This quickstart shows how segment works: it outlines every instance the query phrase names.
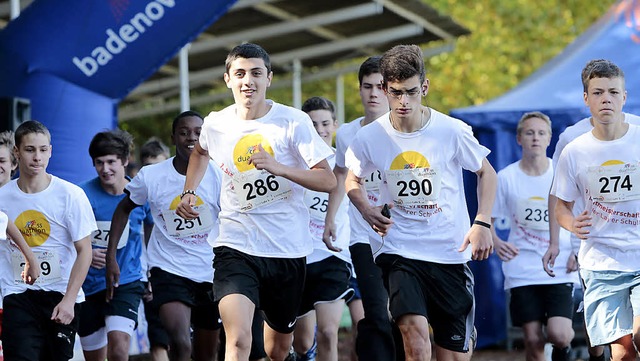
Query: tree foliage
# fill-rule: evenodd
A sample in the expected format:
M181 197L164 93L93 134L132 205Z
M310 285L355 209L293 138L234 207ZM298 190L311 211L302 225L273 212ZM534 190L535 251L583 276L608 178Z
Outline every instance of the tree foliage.
M427 4L447 15L470 30L472 34L456 39L454 51L428 58L426 64L431 86L427 100L430 105L447 114L451 109L483 103L506 92L558 54L607 11L617 0L604 0L596 2L587 2L579 0L422 0ZM168 143L171 115L163 115L123 123L122 127L134 134L137 143L142 143L149 137L156 134ZM344 75L345 94L345 118L348 122L362 114L356 74ZM318 95L334 100L336 92L336 79L330 79L303 84L303 99ZM292 92L290 88L270 89L268 97L284 104L291 104ZM204 115L212 110L221 108L231 103L232 98L218 103L195 107ZM286 78L287 74L274 74L275 78ZM365 59L355 59L354 63L360 63ZM427 47L443 44L422 44Z
M427 63L433 90L429 97L431 105L446 112L453 108L480 104L506 92L558 54L599 18L605 14L615 0L608 0L588 3L578 0L509 0L482 0L471 2L469 7L460 6L457 0L433 0L428 3L471 30L472 34L457 40L455 51L430 58Z

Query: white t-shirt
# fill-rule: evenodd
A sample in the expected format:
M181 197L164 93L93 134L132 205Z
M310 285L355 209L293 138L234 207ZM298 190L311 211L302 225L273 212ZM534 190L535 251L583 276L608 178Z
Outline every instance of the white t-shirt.
M93 213L89 200L81 188L55 176L51 176L51 182L44 190L33 194L23 192L17 185L17 180L13 180L0 189L1 209L19 229L40 263L41 275L33 286L14 281L20 276L22 254L16 246L12 246L7 242L2 242L2 251L11 270L3 272L2 287L4 296L23 292L29 289L60 292L65 295L71 270L77 256L74 243L87 237L98 228ZM84 302L84 293L80 290L75 302Z
M162 162L143 167L125 188L134 203L140 205L148 202L155 224L148 243L147 254L149 268L157 267L172 274L187 278L196 282L213 282L213 270L212 265L213 257L212 242L218 236L219 186L221 182L220 171L210 162L200 186L196 190L197 199L196 204L201 217L191 221L186 221L175 214L175 210L180 201L186 177L177 172L173 165L173 157Z
M335 252L328 249L322 240L325 227L325 220L328 204L329 193L323 192L318 192L305 189L304 199L309 211L310 219L309 226L313 242L313 252L307 258L307 264L318 262L331 256L335 256L346 262L351 263L349 248L349 238L350 234L349 219L347 212L348 206L348 198L344 197L335 215L335 223L337 236L333 245L342 250L341 252ZM335 157L331 156L327 160L331 168L335 167Z
M395 222L383 240L370 239L374 257L381 253L396 254L406 258L447 264L465 263L470 260L471 247L464 252L457 252L470 225L465 199L462 170L478 171L489 150L479 144L473 135L471 127L461 121L431 109L431 115L425 126L413 133L398 132L390 125L389 112L359 131L346 153L346 164L356 176L363 177L378 169L382 170L381 201L385 203L393 201L395 205L391 210L391 218Z
M558 161L562 152L566 145L581 135L593 130L593 126L591 123L591 117L587 117L568 127L560 134L553 156L553 166L555 170L557 167ZM640 125L640 117L629 113L624 113L625 121L630 124ZM577 251L580 247L580 239L571 234L570 233L572 249ZM576 213L576 209L584 209L584 204L582 199L576 199L574 206L574 215L578 215L580 212Z
M356 207L349 203L348 212L351 230L350 235L350 246L358 243L363 243L370 244L369 239L374 238L379 240L380 236L374 232L370 225L366 222ZM345 168L345 154L356 134L362 127L361 122L365 117L361 117L341 126L336 133L336 165ZM365 177L365 188L369 202L373 205L378 205L379 201L379 188L382 181L381 171L376 170Z
M280 163L289 167L308 169L316 165L333 154L332 149L318 136L307 113L267 100L272 107L262 118L244 121L236 116L234 104L218 112L212 112L205 118L200 138L200 144L223 171L220 222L220 235L215 242L215 247L226 246L250 255L262 257L297 258L309 255L313 248L309 228L309 214L304 203L304 188L296 183L264 171L259 171L247 161L253 153L257 152L259 144Z
M4 243L8 242L7 238L7 234L6 232L8 224L8 216L4 212L0 211L0 242L4 244ZM1 250L2 246L0 246L0 261L3 264L8 264L10 261L10 259L3 257L5 253ZM0 266L0 280L5 277L5 270L7 267ZM0 281L0 304L0 308L2 308L2 288L1 290L2 285L2 281Z
M581 135L566 146L560 157L551 193L560 199L569 202L581 199L585 206L573 210L578 214L585 210L592 216L589 237L581 243L579 254L579 263L582 269L599 270L636 271L640 270L640 226L640 200L633 196L640 191L640 127L631 124L626 134L620 138L612 141L602 141L595 138L591 132Z
M4 212L0 211L0 241L8 240L7 239L7 233L8 221L8 217Z
M505 278L504 289L523 286L549 284L572 283L577 281L577 272L567 273L564 267L556 273L556 277L551 277L544 271L541 261L549 245L550 240L549 233L548 194L553 178L552 160L548 158L548 167L545 173L539 176L530 176L523 172L519 165L520 161L514 162L498 172L498 185L492 217L497 218L509 218L511 226L508 242L518 247L519 253L515 258L507 262L503 262L502 267ZM557 265L566 265L571 252L571 246L568 237L560 237L560 253L556 261Z

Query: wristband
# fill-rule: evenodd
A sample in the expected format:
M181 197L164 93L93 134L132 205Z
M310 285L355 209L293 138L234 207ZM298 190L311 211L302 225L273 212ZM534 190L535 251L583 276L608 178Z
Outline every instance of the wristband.
M188 190L185 190L181 193L180 198L181 200L185 195L190 194L194 196L196 196L196 194L194 190L186 189Z
M490 229L491 228L491 224L478 220L475 220L474 219L473 224L485 227Z

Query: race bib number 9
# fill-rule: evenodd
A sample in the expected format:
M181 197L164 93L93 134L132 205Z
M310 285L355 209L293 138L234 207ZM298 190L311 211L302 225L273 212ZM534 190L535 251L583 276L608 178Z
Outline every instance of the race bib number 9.
M395 203L395 204L404 206L419 205L427 205L436 203L438 199L441 185L441 176L434 168L413 168L415 169L391 170L385 171L387 183L387 187Z
M208 206L204 205L194 206L193 209L200 214L196 219L187 220L177 215L174 210L166 210L162 212L168 232L171 236L180 238L194 235L195 234L208 234L214 224L213 216Z
M57 254L49 251L41 252L33 251L36 258L37 264L31 266L40 268L40 277L36 280L35 284L44 285L53 283L61 280L61 271L59 258ZM21 252L12 252L12 263L14 282L18 284L24 283L21 276L25 264L25 260Z
M289 182L285 179L271 174L265 170L250 169L250 170L236 174L232 179L235 191L242 211L247 211L278 201L288 198L292 192Z
M532 199L519 199L517 203L516 218L519 224L526 228L537 230L548 230L549 215L548 214L548 205L546 200Z
M594 200L605 202L619 202L640 199L640 170L638 165L626 164L618 164L614 165L589 167L587 171L589 190L590 194Z
M106 248L108 247L108 243L110 234L111 221L97 221L98 229L93 232L91 238L92 245L97 247ZM120 249L127 245L130 229L128 220L118 242L117 249Z
M309 210L310 217L315 219L324 221L328 207L328 193L318 192L306 190L305 192L304 201L307 206Z

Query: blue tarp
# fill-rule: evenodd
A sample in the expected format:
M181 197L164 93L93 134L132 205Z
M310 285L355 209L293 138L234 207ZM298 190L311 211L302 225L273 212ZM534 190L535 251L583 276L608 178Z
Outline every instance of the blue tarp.
M50 172L73 182L78 182L96 175L87 151L90 140L97 131L117 127L117 102L169 60L184 46L226 12L236 0L200 1L153 0L142 1L121 0L39 0L33 2L18 18L12 21L0 33L0 96L31 99L31 115L52 130L53 155L49 168Z
M590 59L610 59L624 71L628 96L624 111L640 115L640 0L625 0L615 4L609 12L560 54L529 77L511 91L482 105L452 110L451 115L470 124L481 143L491 149L489 160L497 171L520 158L521 151L515 140L516 125L523 113L530 111L541 111L551 117L554 135L548 152L551 157L558 136L564 128L589 115L589 111L583 100L583 89L581 79L581 70ZM476 277L477 323L480 347L498 343L505 339L506 309L502 284L503 280L499 259L494 254L489 261L471 264ZM469 176L466 189L470 205L470 214L475 214L475 182Z

